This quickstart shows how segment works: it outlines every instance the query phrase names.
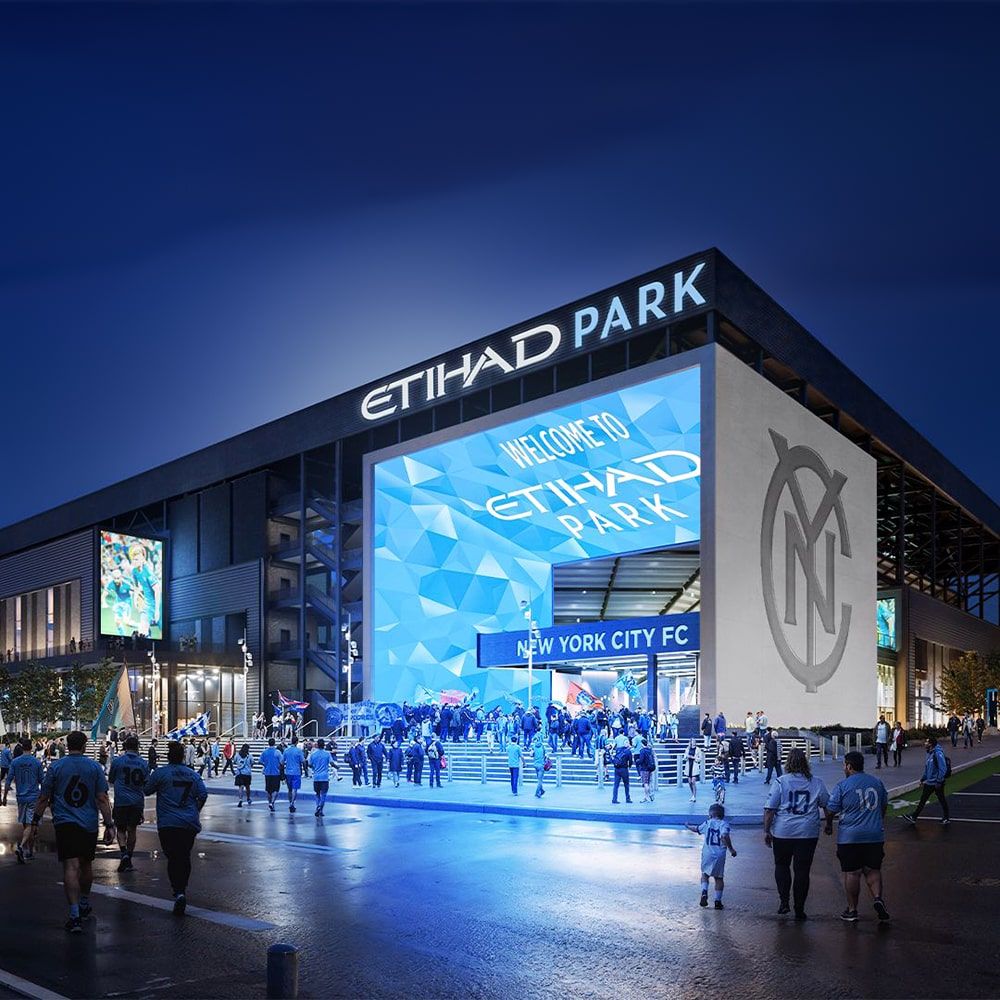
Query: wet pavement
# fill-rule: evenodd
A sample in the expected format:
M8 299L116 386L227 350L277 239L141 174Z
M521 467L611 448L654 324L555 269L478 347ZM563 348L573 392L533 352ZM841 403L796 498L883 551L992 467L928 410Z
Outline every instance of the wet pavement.
M13 807L0 809L0 889L7 932L0 939L0 968L64 996L179 997L263 997L266 947L281 940L300 947L302 997L622 997L732 995L751 997L996 997L1000 945L1000 838L988 824L890 823L885 876L892 923L879 927L867 903L858 925L844 925L837 916L844 905L832 841L820 839L808 908L812 919L801 926L777 915L771 863L759 829L736 829L737 858L728 861L724 912L697 907L700 840L683 830L570 820L331 805L319 821L307 811L269 813L265 806L237 809L232 800L213 795L204 811L205 833L198 841L188 900L202 910L179 920L153 904L170 896L154 831L142 828L135 874L118 876L116 851L96 861L95 918L80 937L62 931L65 912L48 822L38 859L23 868L13 863Z

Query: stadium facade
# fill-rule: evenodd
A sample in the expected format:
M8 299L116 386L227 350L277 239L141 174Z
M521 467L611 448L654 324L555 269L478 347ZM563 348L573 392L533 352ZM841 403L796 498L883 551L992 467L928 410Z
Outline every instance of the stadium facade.
M128 663L141 726L170 728L209 710L220 732L286 695L333 715L348 696L391 705L428 698L472 697L493 704L622 700L694 714L723 708L731 718L763 706L777 724L869 724L878 711L907 725L942 721L937 691L944 666L962 650L1000 648L1000 508L716 249L699 253L0 530L0 654L11 672L33 661L56 670L109 657Z

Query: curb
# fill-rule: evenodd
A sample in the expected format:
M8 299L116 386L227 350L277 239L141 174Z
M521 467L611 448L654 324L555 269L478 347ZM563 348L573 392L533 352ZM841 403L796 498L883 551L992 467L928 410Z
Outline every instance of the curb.
M559 819L653 826L677 826L703 819L701 815L662 813L606 813L592 810L563 808L537 808L487 803L422 800L408 800L396 798L375 799L365 796L338 794L328 794L327 804L350 804L381 808L424 810L525 817L545 819ZM732 826L763 826L762 817L758 815L726 815ZM237 797L235 788L208 789L210 795ZM275 801L287 800L286 794L282 792ZM257 801L267 802L262 798Z

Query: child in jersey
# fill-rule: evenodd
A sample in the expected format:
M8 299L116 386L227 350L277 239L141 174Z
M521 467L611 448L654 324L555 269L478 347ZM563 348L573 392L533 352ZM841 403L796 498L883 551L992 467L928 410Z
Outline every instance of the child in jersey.
M713 765L712 778L713 789L716 803L722 805L725 801L727 786L725 762L721 753L717 756Z
M724 885L724 871L727 851L735 858L737 853L732 843L730 825L725 819L725 807L717 803L710 806L707 820L697 827L686 823L687 828L703 837L701 864L701 887L700 906L707 907L709 878L713 878L715 883L714 906L716 910L723 910L722 896Z

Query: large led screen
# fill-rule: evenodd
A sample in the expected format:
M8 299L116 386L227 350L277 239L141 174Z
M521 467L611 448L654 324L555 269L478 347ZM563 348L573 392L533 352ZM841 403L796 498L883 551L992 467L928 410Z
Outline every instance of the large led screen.
M543 627L552 624L552 567L557 564L693 543L700 539L700 371L697 366L374 464L372 472L371 635L372 680L375 700L400 702L440 691L475 693L489 704L526 695L527 673L523 670L480 670L476 664L477 633L526 629L521 602L529 602L534 619Z
M878 598L877 605L876 625L877 629L877 645L890 650L898 650L898 645L896 627L896 598Z
M100 537L101 607L101 633L105 635L130 636L134 633L154 639L162 639L163 632L162 609L162 586L163 542L102 530Z

